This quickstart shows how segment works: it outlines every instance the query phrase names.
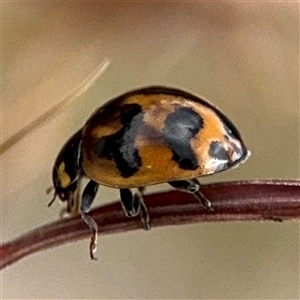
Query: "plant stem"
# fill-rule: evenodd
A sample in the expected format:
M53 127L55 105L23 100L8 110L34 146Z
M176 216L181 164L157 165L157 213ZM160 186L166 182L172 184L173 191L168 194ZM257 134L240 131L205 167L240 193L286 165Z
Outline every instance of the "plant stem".
M191 194L175 191L154 194L143 196L150 216L151 227L171 225L178 225L205 222L236 221L253 221L270 220L279 221L300 219L300 181L261 180L263 181L254 181L226 182L201 186L201 193L210 200L215 211L211 212L204 209ZM42 250L85 238L87 238L92 234L79 215L71 218L66 218L35 229L23 235L0 246L0 270L24 257ZM99 235L109 234L144 228L139 218L127 218L124 214L119 202L97 208L89 213L99 225Z

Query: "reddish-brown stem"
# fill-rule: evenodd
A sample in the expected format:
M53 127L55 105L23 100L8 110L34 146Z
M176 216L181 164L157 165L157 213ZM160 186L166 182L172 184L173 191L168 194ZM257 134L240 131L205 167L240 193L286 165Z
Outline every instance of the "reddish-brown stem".
M180 225L190 223L247 220L271 220L278 221L296 219L300 219L300 181L286 181L270 180L268 181L249 181L211 184L203 186L201 190L206 197L211 200L214 212L207 211L200 205L192 195L183 192L173 191L148 195L144 198L150 215L152 227L171 225ZM92 234L79 215L71 218L60 220L33 230L19 237L0 246L0 269L12 264L25 257L38 251L88 237ZM100 235L122 232L143 228L139 218L128 218L124 216L120 203L116 202L93 210L90 214L98 224Z

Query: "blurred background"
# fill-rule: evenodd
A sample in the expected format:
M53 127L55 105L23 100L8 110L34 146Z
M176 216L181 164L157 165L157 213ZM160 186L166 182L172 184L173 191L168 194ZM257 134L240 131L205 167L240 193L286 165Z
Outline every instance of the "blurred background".
M52 165L62 145L86 120L96 108L113 97L130 90L155 84L176 87L204 97L219 107L237 125L252 155L246 164L224 173L204 178L201 183L249 179L294 179L299 177L299 2L275 3L243 3L239 2L217 3L151 3L125 2L119 3L23 2L2 2L2 87L1 120L2 142L62 100L103 61L110 61L108 68L86 92L44 124L33 131L1 156L1 221L2 241L10 240L27 231L58 219L61 207L57 201L49 210L46 205L52 197L44 193L51 184ZM1 287L3 299L167 299L299 299L299 223L291 221L282 223L270 222L218 223L159 228L146 232L142 230L99 238L98 246L98 261L90 262L88 254L88 240L72 243L27 257L3 271ZM99 192L95 206L118 199L118 191L102 187ZM149 188L148 192L169 189L166 184Z

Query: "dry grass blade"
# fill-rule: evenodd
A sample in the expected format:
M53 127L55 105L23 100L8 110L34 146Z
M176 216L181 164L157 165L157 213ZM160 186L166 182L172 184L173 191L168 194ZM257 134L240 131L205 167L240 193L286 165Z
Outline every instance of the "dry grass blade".
M110 63L109 59L106 59L94 69L75 89L71 91L69 95L56 105L54 106L46 112L41 115L36 119L32 122L27 125L13 135L0 145L0 156L8 150L28 134L48 121L52 119L55 115L57 113L74 101L84 93L99 77L106 70Z

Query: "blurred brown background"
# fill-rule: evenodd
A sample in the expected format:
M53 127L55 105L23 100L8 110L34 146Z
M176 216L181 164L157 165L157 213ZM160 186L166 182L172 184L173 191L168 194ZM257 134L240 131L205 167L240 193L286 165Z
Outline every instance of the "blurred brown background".
M95 108L118 94L143 86L156 84L177 87L205 97L222 109L239 128L252 154L248 162L237 169L203 179L202 182L264 178L299 179L299 2L276 3L134 3L4 2L2 6L2 142L64 98L104 59L110 59L110 66L89 90L52 119L19 142L1 157L1 225L3 242L32 229L57 219L61 206L57 203L47 210L49 198L44 192L51 184L51 171L54 160L61 146L71 134L80 128ZM150 232L139 231L99 238L98 262L90 262L88 255L88 240L66 245L25 258L3 272L1 286L3 299L81 299L86 298L105 299L142 299L167 298L188 299L299 299L299 222L243 223L205 224L154 229ZM97 205L118 199L118 191L101 187L97 199ZM168 186L151 187L149 191L168 188Z

